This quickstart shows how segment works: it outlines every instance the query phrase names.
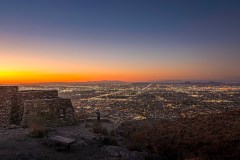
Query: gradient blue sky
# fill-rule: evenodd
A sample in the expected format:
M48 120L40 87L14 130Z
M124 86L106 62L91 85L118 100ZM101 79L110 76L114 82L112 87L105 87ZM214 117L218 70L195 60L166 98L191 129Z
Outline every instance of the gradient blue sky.
M19 82L25 73L34 72L34 80L30 78L25 81L61 81L110 80L142 81L151 80L168 80L172 79L185 80L233 80L240 79L240 8L240 1L234 0L163 0L84 0L0 0L0 77L0 82ZM41 76L45 72L52 78L38 80L37 76ZM72 79L61 80L61 75L71 75Z

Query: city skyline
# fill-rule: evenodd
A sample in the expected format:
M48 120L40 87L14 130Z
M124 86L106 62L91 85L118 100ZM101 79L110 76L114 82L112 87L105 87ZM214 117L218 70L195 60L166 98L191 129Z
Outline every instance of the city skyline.
M35 1L25 0L21 1L13 0L2 0L0 6L0 84L34 83L43 82L73 82L107 80L136 81L187 80L240 80L239 64L240 54L239 44L240 40L240 3L236 1L190 1L186 0L182 2L174 1L146 1L142 0L136 1L110 1L104 0L100 3L94 0L90 1Z

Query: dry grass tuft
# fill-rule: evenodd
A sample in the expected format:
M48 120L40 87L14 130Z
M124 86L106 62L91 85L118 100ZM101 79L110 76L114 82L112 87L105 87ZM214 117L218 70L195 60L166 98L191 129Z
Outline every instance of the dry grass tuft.
M30 132L29 133L30 136L36 138L40 138L44 137L47 133L46 129L44 125L44 120L42 118L38 117L33 118L33 116L29 121Z

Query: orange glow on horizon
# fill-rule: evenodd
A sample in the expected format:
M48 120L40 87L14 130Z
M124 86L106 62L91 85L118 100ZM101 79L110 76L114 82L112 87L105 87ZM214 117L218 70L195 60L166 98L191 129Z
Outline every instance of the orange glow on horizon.
M132 72L120 73L100 73L95 72L87 73L55 73L35 71L1 71L0 69L0 84L25 84L38 83L59 82L74 82L95 81L108 80L112 81L117 80L131 82L141 81L162 80L171 80L175 79L182 80L185 76L189 74L189 73L180 72L168 71L162 71L157 73L151 72L153 73ZM196 75L192 75L193 78Z
M137 77L128 75L99 73L85 74L79 74L59 73L44 73L36 72L38 73L23 71L25 72L0 72L0 84L15 84L34 83L54 82L76 82L91 81L110 80L135 81L144 80L143 77L139 76Z
M186 59L188 58L180 59L173 57L153 57L146 55L142 56L145 52L139 51L139 56L120 55L125 52L131 54L132 51L125 48L127 50L120 50L117 48L103 50L93 45L88 48L67 46L70 44L61 44L56 43L55 45L50 44L34 43L29 40L21 41L17 37L7 38L8 37L0 39L0 84L22 84L27 83L62 82L72 82L95 81L108 80L112 81L116 80L133 82L140 81L176 80L210 80L221 79L234 76L238 71L238 67L230 67L234 66L235 62L230 65L226 62L224 68L220 68L222 64L221 59L217 63L205 62L200 59L192 60ZM236 58L236 65L238 62Z

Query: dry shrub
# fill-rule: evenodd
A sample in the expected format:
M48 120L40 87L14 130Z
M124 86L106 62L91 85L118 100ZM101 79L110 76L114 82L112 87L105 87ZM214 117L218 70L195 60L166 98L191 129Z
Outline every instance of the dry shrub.
M108 135L109 134L107 128L103 127L101 131L101 134L104 135Z
M125 137L130 139L131 144L128 146L130 150L138 150L142 149L147 150L152 150L156 153L163 159L198 159L196 160L205 159L203 160L212 159L240 159L240 142L239 138L240 132L240 127L239 123L240 119L240 111L228 112L220 114L214 114L210 115L191 118L180 119L176 121L171 121L163 123L160 121L152 126L154 127L145 128L143 125L138 128L133 126L127 128L133 127L132 132Z
M102 143L105 145L110 145L117 146L118 144L116 138L111 136L104 136L102 140Z
M113 130L111 130L110 135L112 136L116 136L116 132Z
M143 149L143 147L149 146L149 128L145 126L143 126L142 130L138 132L133 133L130 137L131 144L128 145L128 149L132 151L142 151Z
M46 135L47 132L45 127L44 125L44 121L43 119L39 117L34 117L36 118L31 118L29 121L30 132L29 133L30 136L36 138L41 138L45 135Z
M102 126L100 122L97 122L93 124L93 132L97 134L101 133L102 129Z
M46 130L45 126L47 119L51 114L52 116L52 113L45 114L41 114L41 110L42 108L40 103L37 105L40 106L36 109L35 113L30 114L28 118L27 125L29 126L30 130L29 135L32 137L37 138L41 138L45 135L47 134L47 130Z
M136 143L132 143L128 145L127 148L131 151L137 151L142 152L142 146L140 144Z
M95 124L94 122L93 128L93 132L97 134L108 135L109 134L107 128L106 127L102 127L101 123L100 122L96 122Z

